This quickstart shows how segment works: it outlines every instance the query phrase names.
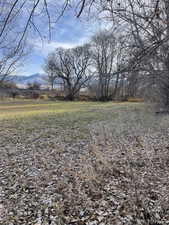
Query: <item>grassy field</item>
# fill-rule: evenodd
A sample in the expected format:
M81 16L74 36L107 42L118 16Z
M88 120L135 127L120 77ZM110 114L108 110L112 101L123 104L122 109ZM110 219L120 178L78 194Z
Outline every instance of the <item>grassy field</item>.
M56 115L61 114L61 115L73 113L84 112L89 112L92 110L101 108L99 109L110 107L112 106L112 103L102 103L80 102L55 102L33 101L29 101L17 102L17 101L12 104L11 102L3 103L0 104L0 119L10 119L15 118L13 119L25 118L42 117L52 115Z
M25 224L42 225L54 224L63 225L132 224L150 225L159 224L168 224L169 218L169 195L168 191L169 185L169 156L168 152L169 146L169 115L155 115L151 106L140 103L123 103L73 102L24 101L23 101L1 102L0 109L0 224L7 225Z

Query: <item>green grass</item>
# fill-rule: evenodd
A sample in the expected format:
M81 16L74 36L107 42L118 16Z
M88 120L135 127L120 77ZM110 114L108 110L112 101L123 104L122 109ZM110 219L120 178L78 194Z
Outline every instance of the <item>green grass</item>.
M89 128L92 124L96 124L101 121L105 121L108 122L113 120L118 117L120 112L130 111L133 109L141 107L142 104L134 103L114 103L110 102L106 103L94 102L60 102L38 101L17 101L12 104L11 102L1 103L0 106L0 126L2 127L1 134L1 139L5 140L5 143L10 142L16 143L16 139L22 140L22 143L26 143L28 139L30 142L30 135L33 141L34 138L41 137L52 136L52 139L63 139L63 142L73 142L76 140L80 140L85 139L89 137Z
M120 111L135 110L135 108L139 108L142 104L134 103L114 103L110 102L106 103L94 102L60 102L38 101L31 101L27 102L23 101L24 102L15 102L15 104L7 103L0 104L0 124L5 130L5 127L9 127L16 130L16 132L24 132L27 136L31 132L37 133L48 128L52 128L60 130L78 131L79 135L82 136L88 132L88 125L91 125L100 121L111 121L118 117Z
M91 114L91 115L96 113L97 111L101 110L105 110L113 108L115 109L120 107L134 105L131 103L114 103L110 102L108 103L86 102L55 102L31 101L27 102L23 101L24 102L15 102L12 104L8 102L6 103L1 103L0 101L0 120L13 119L18 119L38 117L42 117L52 115L56 115L60 114L62 115L71 113L75 114L80 112L83 117L83 114L87 112ZM137 104L135 103L135 105L139 105Z

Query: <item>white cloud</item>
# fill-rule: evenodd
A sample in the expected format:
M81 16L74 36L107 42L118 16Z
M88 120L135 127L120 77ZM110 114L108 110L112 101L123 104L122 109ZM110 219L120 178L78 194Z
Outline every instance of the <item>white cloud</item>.
M66 48L66 49L75 47L79 45L81 45L87 42L88 40L88 38L86 37L84 37L80 39L76 42L64 42L54 41L50 41L50 42L46 40L42 42L42 41L38 39L34 40L32 40L31 39L30 44L33 45L34 50L36 53L37 54L45 57L51 52L57 48L59 47Z

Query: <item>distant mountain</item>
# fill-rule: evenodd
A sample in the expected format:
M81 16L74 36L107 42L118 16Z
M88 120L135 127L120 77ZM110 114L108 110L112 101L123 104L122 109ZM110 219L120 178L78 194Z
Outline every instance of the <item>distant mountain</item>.
M13 81L18 87L26 87L28 83L36 83L34 82L41 84L41 85L45 85L47 84L45 80L44 81L45 74L41 74L37 73L29 76L18 75L10 76L6 79Z

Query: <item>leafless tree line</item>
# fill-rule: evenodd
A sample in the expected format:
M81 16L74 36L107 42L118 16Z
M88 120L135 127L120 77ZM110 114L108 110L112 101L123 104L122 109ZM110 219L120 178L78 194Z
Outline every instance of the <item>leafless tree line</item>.
M169 4L168 0L125 0L80 0L76 1L72 0L64 0L59 2L48 0L22 0L8 1L0 0L0 49L1 63L0 67L1 81L16 67L16 64L25 53L25 42L33 29L36 33L41 36L40 24L45 16L48 21L48 25L49 39L51 36L51 28L52 24L62 17L68 8L74 9L77 17L89 15L93 13L97 14L100 18L107 21L118 28L118 31L126 37L130 42L123 44L120 48L123 53L121 58L125 58L125 63L118 63L118 70L115 71L114 80L116 80L116 84L120 82L122 86L126 81L131 82L129 86L134 88L130 91L133 95L136 90L136 86L143 87L147 87L147 90L153 89L156 92L164 106L169 106L169 51ZM106 60L105 56L101 59L103 63L102 68L96 67L103 75L99 78L104 80L100 88L100 95L107 95L110 78L106 80L103 78L105 73L110 74L111 66L104 69L106 63L111 61L109 56ZM94 48L94 43L91 48ZM66 79L63 81L67 83ZM128 52L126 57L127 49Z
M157 99L156 95L165 108L169 106L169 32L169 1L165 0L128 0L124 1L120 0L99 0L95 1L91 0L83 0L81 3L81 14L87 10L91 12L96 11L102 19L105 19L110 22L125 34L129 36L131 41L128 47L128 61L125 66L121 71L125 75L127 70L129 74L130 87L134 87L130 91L134 94L136 87L142 88L144 87L146 91L152 90L151 95Z
M50 85L53 90L55 85L55 84L59 79L64 87L65 97L66 99L73 100L79 93L82 88L86 88L89 92L93 92L94 96L99 100L106 101L112 99L116 96L120 83L124 77L117 71L122 64L123 58L122 57L122 53L124 49L122 49L125 39L124 37L121 37L120 41L115 37L113 33L106 30L98 32L91 38L90 42L82 46L79 46L75 48L69 49L58 48L55 50L47 57L44 68L47 75L46 79Z
M126 66L127 71L131 74L129 74L130 87L135 86L137 80L137 86L141 87L145 87L147 92L151 89L153 97L157 95L160 101L165 107L169 107L169 36L169 1L165 0L139 0L141 1L133 0L120 1L114 0L107 1L105 0L99 0L97 1L87 0L83 2L83 9L85 12L85 6L91 9L98 9L102 18L112 22L115 25L124 33L130 36L130 40L133 40L129 43L130 49L128 52L129 56L129 60Z
M96 60L93 64L95 68L97 68L95 72L100 75L100 78L99 97L105 99L117 95L119 83L122 88L120 89L121 95L126 94L130 96L135 96L139 90L144 90L142 91L157 100L159 100L167 108L169 104L169 84L168 86L169 78L169 54L168 50L169 46L169 2L166 0L151 0L147 1L143 0L140 1L134 0L119 1L115 0L81 0L75 5L74 1L69 1L69 5L74 6L77 13L77 17L86 15L86 12L91 14L97 12L100 18L107 21L112 24L112 27L117 27L118 33L120 33L123 38L122 43L115 44L119 46L120 51L116 52L117 48L112 47L113 56L112 59L105 58L105 50L100 48L99 53L103 55L100 59L98 54L91 57ZM108 93L109 85L112 78L115 83L115 87L112 93ZM95 49L95 54L98 49L93 42L92 45L92 49ZM114 60L109 68L107 61ZM101 67L95 65L99 62ZM100 36L97 41L101 40L101 33ZM127 88L127 92L123 90ZM114 64L116 64L116 69L114 65ZM124 37L126 37L125 42Z

